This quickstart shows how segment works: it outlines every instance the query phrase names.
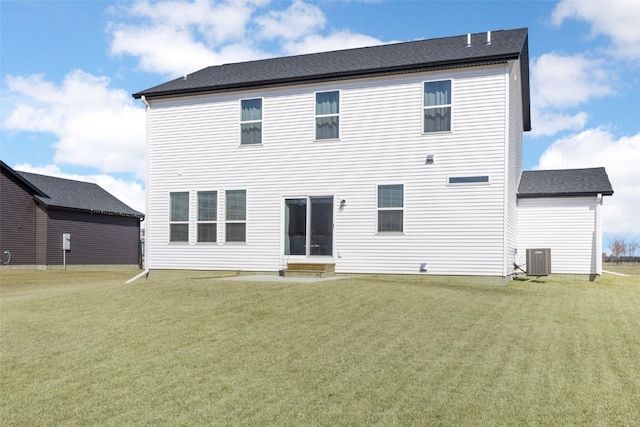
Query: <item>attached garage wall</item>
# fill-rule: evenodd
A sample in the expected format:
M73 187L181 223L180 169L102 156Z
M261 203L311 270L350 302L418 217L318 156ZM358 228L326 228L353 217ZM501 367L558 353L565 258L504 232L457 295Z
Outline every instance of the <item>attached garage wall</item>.
M601 231L598 225L600 206L595 196L592 197L536 198L518 199L518 254L515 261L520 265L524 265L526 261L526 248L551 248L551 274L601 274Z

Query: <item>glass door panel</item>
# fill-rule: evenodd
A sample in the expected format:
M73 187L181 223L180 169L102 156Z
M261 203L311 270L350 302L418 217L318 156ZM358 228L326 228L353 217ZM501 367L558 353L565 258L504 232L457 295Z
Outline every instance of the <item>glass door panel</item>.
M285 199L285 255L306 255L307 229L307 198L301 198L299 199Z
M333 243L333 197L310 197L311 222L310 245L310 255L316 255L332 256Z

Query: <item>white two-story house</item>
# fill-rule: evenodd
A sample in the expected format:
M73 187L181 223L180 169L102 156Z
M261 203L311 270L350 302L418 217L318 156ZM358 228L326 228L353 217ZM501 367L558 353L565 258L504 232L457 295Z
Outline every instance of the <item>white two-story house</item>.
M156 269L230 270L279 272L295 264L319 264L335 266L335 272L494 276L505 279L514 273L514 255L518 253L518 188L521 175L523 131L530 131L528 32L525 28L213 66L132 95L147 105L147 203L146 268Z

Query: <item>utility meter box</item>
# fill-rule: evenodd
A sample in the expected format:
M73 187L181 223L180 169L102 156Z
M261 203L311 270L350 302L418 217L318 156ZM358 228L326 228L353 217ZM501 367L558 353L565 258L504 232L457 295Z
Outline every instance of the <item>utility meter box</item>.
M528 276L546 276L551 274L551 248L535 248L533 249L527 249L526 254L526 262L527 266L526 270Z
M63 239L62 241L64 250L70 250L71 248L71 240L70 233L63 233L62 237Z

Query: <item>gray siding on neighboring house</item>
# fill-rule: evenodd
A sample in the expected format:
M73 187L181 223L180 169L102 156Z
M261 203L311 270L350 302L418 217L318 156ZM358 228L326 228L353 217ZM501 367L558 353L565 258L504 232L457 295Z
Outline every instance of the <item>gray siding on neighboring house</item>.
M66 264L71 265L135 265L139 264L139 250L140 222L138 218L132 217L121 217L110 215L93 214L75 211L55 210L48 210L48 229L47 236L48 254L47 265L63 265L62 240L62 233L71 233L71 249L66 254Z
M0 252L3 262L7 261L9 255L3 252L10 251L11 264L23 265L36 263L35 245L36 241L36 229L35 224L36 208L33 198L21 184L7 175L3 169L1 176L0 192L2 196L0 202Z
M0 160L1 178L0 185L0 255L4 255L1 262L10 266L27 266L43 268L54 265L59 266L63 265L62 233L70 233L72 237L71 250L66 252L66 265L122 265L133 266L140 265L140 221L144 216L126 205L95 184L15 171Z
M47 257L48 249L47 234L48 216L46 210L36 204L36 266L47 266Z

